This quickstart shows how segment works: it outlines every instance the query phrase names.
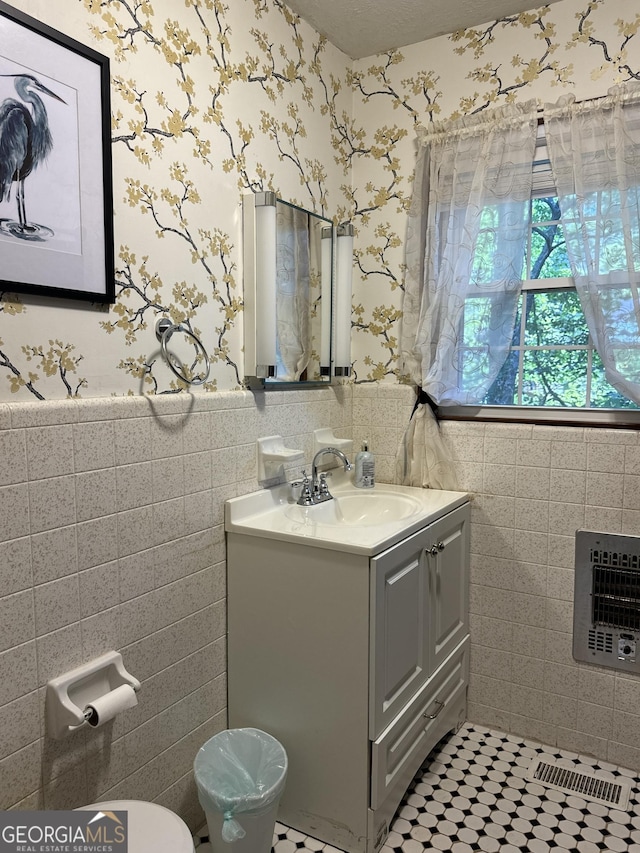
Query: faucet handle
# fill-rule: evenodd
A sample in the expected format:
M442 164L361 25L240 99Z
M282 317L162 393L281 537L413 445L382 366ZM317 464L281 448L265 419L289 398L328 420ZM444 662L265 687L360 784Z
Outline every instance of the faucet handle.
M332 471L321 471L319 476L320 484L320 493L328 492L329 488L327 485L327 477L333 477Z
M318 496L331 498L332 497L329 491L327 481L327 477L332 476L332 472L322 472L319 474L318 491Z
M299 481L295 481L290 484L293 488L301 486L301 491L297 501L298 505L308 506L313 505L313 498L311 488L311 481L304 470L302 470L302 475L303 479Z

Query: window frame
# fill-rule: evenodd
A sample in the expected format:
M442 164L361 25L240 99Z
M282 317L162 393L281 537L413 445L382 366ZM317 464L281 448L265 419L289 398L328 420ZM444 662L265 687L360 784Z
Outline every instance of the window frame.
M550 425L557 426L597 427L615 429L640 429L640 410L626 409L588 409L551 407L501 406L437 406L438 421L468 421Z
M640 429L640 409L619 409L556 407L539 407L520 405L505 406L489 405L458 405L454 406L437 406L438 420L519 423L558 426L598 427L620 429ZM543 119L539 118L536 145L536 158L533 164L533 182L531 200L557 194L553 180L545 136ZM527 279L523 281L522 292L576 289L572 277ZM589 350L589 363L595 349L590 336L590 344L579 347ZM530 258L531 235L530 231L527 254ZM587 382L589 389L591 376Z

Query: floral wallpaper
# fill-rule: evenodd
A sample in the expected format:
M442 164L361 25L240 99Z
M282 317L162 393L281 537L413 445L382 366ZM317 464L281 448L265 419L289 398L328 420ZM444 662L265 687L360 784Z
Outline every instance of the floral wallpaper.
M0 293L0 400L34 400L180 391L181 384L163 363L153 328L158 315L183 323L202 340L212 365L206 391L239 388L243 374L242 333L241 206L242 193L266 189L338 222L350 218L356 226L352 328L353 379L359 383L397 380L397 342L402 303L404 230L415 156L415 125L536 96L543 103L571 91L580 99L604 94L612 84L640 76L638 56L640 9L628 0L567 0L353 63L294 14L280 0L34 0L10 0L14 6L111 57L115 220L116 304L107 308Z
M346 57L292 13L281 0L46 0L14 0L12 5L111 58L116 303L108 308L3 293L0 303L0 399L35 400L179 391L182 384L163 363L154 331L159 315L183 324L202 340L212 365L206 390L238 388L242 378L241 198L245 192L269 190L314 212L340 220L346 216L347 200L341 187L349 181L348 169L334 163L334 130L337 116L350 109ZM186 337L178 354L190 363L199 353ZM9 206L13 200L0 204L0 217Z
M353 181L349 197L357 232L354 280L352 355L356 382L393 381L397 378L398 338L403 281L403 245L416 149L414 142L416 125L472 113L509 102L536 97L540 103L553 102L570 91L580 100L603 95L617 82L640 78L640 4L623 0L567 0L537 9L354 63L348 75L354 92L353 118L344 117L339 141L342 165L352 167Z

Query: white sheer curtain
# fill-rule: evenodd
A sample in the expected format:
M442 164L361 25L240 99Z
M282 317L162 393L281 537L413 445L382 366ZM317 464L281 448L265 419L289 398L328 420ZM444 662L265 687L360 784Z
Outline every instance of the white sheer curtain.
M537 126L536 102L532 100L419 130L419 147L412 202L409 216L406 249L407 268L400 339L401 370L439 406L480 402L495 379L508 353L521 286ZM436 488L456 488L455 476L430 405L419 401L397 455L397 480L404 484Z
M545 106L545 124L547 144L561 211L561 219L571 271L593 342L603 362L607 380L628 398L640 404L640 299L638 288L640 281L640 85L633 83L611 89L605 99L577 104L573 96L567 96L554 105Z
M311 343L310 316L310 284L309 280L310 260L308 214L297 208L279 202L277 207L276 286L276 298L278 355L277 379L281 381L297 381L309 362Z

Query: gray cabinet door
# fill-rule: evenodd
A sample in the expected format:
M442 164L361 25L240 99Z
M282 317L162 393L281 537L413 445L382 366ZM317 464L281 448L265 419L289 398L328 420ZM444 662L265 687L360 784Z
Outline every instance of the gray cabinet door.
M468 578L469 556L469 508L467 504L454 511L427 528L431 538L425 550L429 579L429 650L431 671L437 669L468 633Z
M390 724L434 672L463 639L467 632L469 537L469 508L466 504L371 560L370 693L370 717L369 736L373 741Z
M375 740L426 681L429 674L427 609L428 583L424 550L428 537L425 529L371 560L371 644L370 739Z

